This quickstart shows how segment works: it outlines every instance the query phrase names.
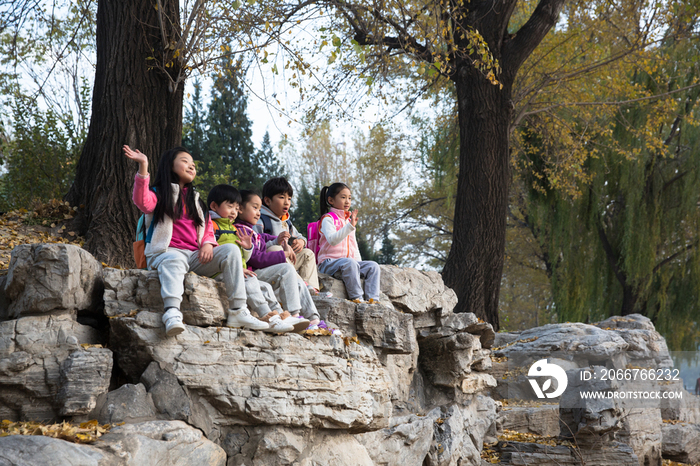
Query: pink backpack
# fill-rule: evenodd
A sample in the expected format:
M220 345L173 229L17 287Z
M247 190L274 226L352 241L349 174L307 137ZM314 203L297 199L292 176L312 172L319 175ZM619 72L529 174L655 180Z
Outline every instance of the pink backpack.
M318 221L309 223L307 227L307 248L311 249L316 257L316 261L318 264L318 255L320 250L320 246L321 226L323 220L325 216L330 216L334 219L334 223L336 223L340 220L336 214L332 212L323 215Z

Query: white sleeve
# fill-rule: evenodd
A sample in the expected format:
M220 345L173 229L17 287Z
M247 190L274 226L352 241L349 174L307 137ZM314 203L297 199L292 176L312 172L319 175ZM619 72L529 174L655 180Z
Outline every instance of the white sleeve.
M339 231L336 230L333 219L329 217L325 217L322 222L321 231L327 242L332 246L336 246L350 234L355 231L355 227L348 221Z

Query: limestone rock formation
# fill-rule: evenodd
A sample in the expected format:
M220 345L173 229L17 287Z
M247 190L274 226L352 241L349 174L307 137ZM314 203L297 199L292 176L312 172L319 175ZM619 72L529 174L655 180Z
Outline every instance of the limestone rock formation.
M94 328L77 323L71 314L59 314L24 317L0 323L0 418L11 420L52 420L60 416L85 415L95 408L97 397L107 391L112 371L112 350L101 348L82 348L81 344L99 344L99 334Z
M187 273L182 308L187 331L176 337L166 338L161 320L163 308L157 271L105 269L83 250L70 245L31 245L16 249L8 275L0 279L0 419L125 422L92 445L77 445L55 439L15 436L0 438L0 464L37 464L27 458L39 458L42 464L111 465L134 464L259 465L338 465L455 466L480 465L484 442L501 453L500 464L660 465L661 456L695 462L700 402L686 391L681 400L667 400L642 409L624 400L590 399L583 402L569 397L580 388L604 393L623 390L626 386L613 381L582 384L581 372L595 366L621 370L631 366L669 368L673 365L665 342L647 318L636 315L612 318L596 324L552 324L522 332L495 334L492 327L469 313L453 314L457 295L445 287L437 273L382 265L381 300L377 306L343 300L343 282L324 275L321 282L335 297L313 298L323 319L343 331L343 336L275 335L223 327L228 304L221 282ZM564 369L570 386L557 404L515 405L494 400L534 396L527 372L533 361L546 358ZM497 441L502 430L568 437L579 446ZM662 391L681 390L680 383L646 384ZM663 424L661 418L690 423Z
M222 448L203 437L201 432L180 421L151 421L138 424L129 424L114 428L92 445L80 445L48 437L14 435L0 438L0 466L63 466L67 464L74 466L132 466L154 464L166 464L174 466L226 466L226 453Z
M33 244L18 246L13 250L5 286L6 297L11 301L8 307L8 317L12 318L49 312L54 314L56 310L95 310L101 301L103 291L102 280L102 265L86 251L74 245L64 244Z
M104 313L111 318L120 315L126 315L134 311L147 311L163 314L163 302L160 291L160 284L157 271L131 270L124 270L107 268L104 272ZM221 326L226 318L225 312L228 308L228 302L223 283L191 273L185 275L183 300L181 306L185 323L190 325L207 326Z

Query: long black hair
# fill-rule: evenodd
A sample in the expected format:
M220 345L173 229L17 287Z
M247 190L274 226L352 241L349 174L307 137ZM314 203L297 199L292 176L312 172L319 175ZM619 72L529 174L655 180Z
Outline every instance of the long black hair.
M166 151L161 155L155 179L151 187L155 192L158 200L153 215L153 221L157 223L163 220L166 215L174 221L180 219L183 214L183 207L185 207L189 218L192 219L197 227L205 225L208 220L208 210L201 199L199 201L200 206L204 214L204 218L200 218L196 208L195 197L195 189L191 182L186 184L187 190L187 194L183 203L182 190L178 196L176 203L173 201L171 184L179 184L180 181L178 175L173 172L173 164L178 154L184 152L189 154L189 151L183 147L177 147Z
M335 198L344 188L350 190L349 186L343 183L338 182L332 184L329 186L324 186L321 191L320 196L320 216L322 216L329 212L330 207L327 200L329 196Z

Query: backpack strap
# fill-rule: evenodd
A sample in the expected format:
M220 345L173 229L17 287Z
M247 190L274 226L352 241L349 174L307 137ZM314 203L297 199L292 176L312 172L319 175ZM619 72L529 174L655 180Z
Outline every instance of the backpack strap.
M263 232L268 234L272 234L272 223L270 217L266 215L261 213L260 217L263 223Z

